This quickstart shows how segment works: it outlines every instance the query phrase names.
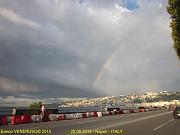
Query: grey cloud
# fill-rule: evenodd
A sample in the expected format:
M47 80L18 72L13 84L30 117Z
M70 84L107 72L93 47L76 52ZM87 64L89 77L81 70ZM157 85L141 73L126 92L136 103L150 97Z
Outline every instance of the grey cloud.
M138 1L140 8L131 12L122 12L122 10L117 8L116 3L120 7L123 5L122 1L71 1L45 0L41 1L33 0L30 1L18 0L11 1L7 0L0 0L0 8L6 9L12 11L20 17L21 23L17 23L4 17L0 16L0 77L5 78L31 86L35 86L38 90L34 91L20 91L13 89L18 92L14 96L27 96L48 97L50 92L51 96L60 97L77 97L119 94L130 93L137 89L157 89L164 88L177 90L179 86L177 82L179 81L177 64L178 62L175 53L171 47L171 41L168 16L165 10L166 3L159 0L154 6L152 1L148 6L141 1ZM120 52L115 56L106 69L103 69L103 65L112 54L120 47ZM94 90L92 89L94 81L99 73L102 69L104 70ZM25 24L30 21L41 26L36 29L32 29ZM11 93L1 89L0 93L5 96L12 95ZM161 7L158 6L162 3ZM170 76L167 78L164 76Z
M178 73L180 70L178 66L178 62L173 49L171 46L171 41L170 28L168 27L169 23L169 19L165 10L165 6L161 9L157 8L152 11L152 9L139 9L136 13L131 16L131 18L127 18L127 21L130 22L128 26L129 26L128 34L126 42L121 42L124 46L116 57L112 60L111 65L108 66L108 69L105 69L104 73L101 78L98 85L99 89L105 88L106 93L112 94L112 92L109 92L109 89L113 89L113 95L114 94L118 94L120 90L123 93L127 93L128 90L131 89L130 93L137 92L141 92L149 90L162 90L166 89L179 91L179 86L173 83L179 81ZM144 14L145 10L149 13L148 16ZM130 38L130 40L127 39Z
M0 11L0 16L1 16L9 20L10 21L14 22L15 23L24 25L28 27L34 28L35 29L39 27L39 25L37 23L22 17L23 16L21 16L17 14L13 11L5 8L1 8Z

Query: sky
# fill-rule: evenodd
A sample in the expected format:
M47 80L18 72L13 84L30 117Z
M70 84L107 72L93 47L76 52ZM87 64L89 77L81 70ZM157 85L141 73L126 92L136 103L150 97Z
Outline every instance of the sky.
M172 46L171 31L169 27L170 20L167 11L166 13L167 0L97 0L12 0L0 0L0 101L4 100L40 98L59 98L63 97L72 98L77 97L81 98L86 97L92 97L108 95L118 95L151 91L159 91L163 90L174 91L179 91L180 85L180 68L178 59Z

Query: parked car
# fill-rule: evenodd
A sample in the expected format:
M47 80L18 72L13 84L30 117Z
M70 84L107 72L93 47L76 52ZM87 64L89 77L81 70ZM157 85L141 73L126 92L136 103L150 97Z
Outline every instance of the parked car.
M175 119L180 118L180 106L178 106L176 107L175 108L173 112L173 115Z

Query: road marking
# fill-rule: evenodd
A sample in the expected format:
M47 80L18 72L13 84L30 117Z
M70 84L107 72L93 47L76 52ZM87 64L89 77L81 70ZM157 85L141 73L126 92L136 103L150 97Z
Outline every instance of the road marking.
M154 131L159 129L164 126L173 121L175 119L172 119L167 122L153 129Z
M88 120L90 121L85 121L79 122L76 124L81 124L93 122L98 121L96 120Z
M104 118L104 116L97 118L98 117L90 117L93 118L93 119L85 121L81 121L76 124L81 124L93 122L98 121L105 121L109 120L105 118L108 118L112 116L113 118L110 120L119 118L123 117L121 118L126 118L130 116L133 116L140 115L140 113L134 113L130 114L129 112L129 115L114 115L110 115L106 117L106 115ZM100 119L98 118L102 118L103 119ZM113 117L113 116L114 116L115 117Z
M144 120L151 118L158 117L156 116L160 116L171 113L173 112L166 112L164 113L158 114L150 116L144 117L137 119L132 120L120 123L113 124L105 126L98 128L95 129L107 129L115 127L124 125L136 122Z

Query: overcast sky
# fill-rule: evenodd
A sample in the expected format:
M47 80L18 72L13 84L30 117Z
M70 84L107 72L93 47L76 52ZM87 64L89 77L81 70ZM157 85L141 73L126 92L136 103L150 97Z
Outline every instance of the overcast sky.
M171 31L169 24L170 20L166 10L167 0L73 0L0 0L0 94L2 99L8 96L19 98L69 97L91 97L105 95L117 95L149 91L171 90L180 91L180 66L174 50L172 46Z

